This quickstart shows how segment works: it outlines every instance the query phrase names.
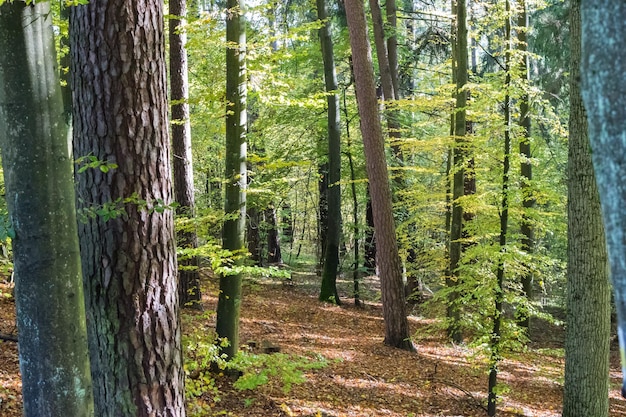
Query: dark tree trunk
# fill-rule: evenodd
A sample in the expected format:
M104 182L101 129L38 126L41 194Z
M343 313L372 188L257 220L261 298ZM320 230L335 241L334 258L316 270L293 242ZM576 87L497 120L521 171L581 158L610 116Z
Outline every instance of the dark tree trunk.
M223 248L239 255L244 248L246 209L247 163L247 144L246 140L247 124L246 100L247 96L246 73L246 39L244 19L239 0L227 0L226 39L228 45L226 49L226 97L227 101L226 124L225 191L224 212L235 215L224 222L222 234ZM239 323L241 300L242 274L238 273L231 275L221 275L220 280L220 289L217 308L216 330L218 337L228 339L229 345L220 348L229 360L237 353L239 345ZM236 263L241 263L243 259L239 257Z
M379 250L377 259L380 274L384 321L385 325L385 344L403 349L415 350L410 339L402 281L402 272L395 232L391 192L385 156L383 139L373 74L371 55L367 35L367 28L363 5L359 0L347 0L345 4L350 37L358 104L372 203L374 222Z
M278 226L277 209L272 205L265 210L265 222L267 226L268 263L272 264L282 264L282 257L280 235Z
M187 12L186 7L186 0L169 0L169 12L172 17L169 23L170 81L171 92L172 138L174 191L174 199L179 205L176 212L178 216L193 218L195 210L194 185L192 163L191 127L189 118L187 53L186 52L186 36L183 26ZM197 256L179 260L179 299L181 306L200 307L201 297ZM188 228L177 233L178 246L184 248L190 248L194 249L198 247L198 240L195 228Z
M184 416L184 392L180 332L175 243L173 226L172 197L166 92L165 45L162 1L93 0L87 5L73 7L70 25L74 104L74 157L93 155L99 160L117 164L118 168L107 171L92 169L76 175L78 208L88 214L95 209L114 210L102 215L88 216L79 226L96 416Z
M371 197L370 188L368 183L367 191L366 214L366 222L364 256L364 266L368 274L376 274L376 252L377 247L376 242L376 237L374 225L374 221Z
M466 118L467 92L463 89L467 83L468 61L466 9L465 0L458 0L456 6L456 17L457 25L455 33L456 45L456 92L454 145L452 165L454 170L452 192L452 209L450 235L450 276L446 283L452 288L448 302L448 317L449 321L448 334L451 340L457 343L462 342L462 335L460 329L460 312L458 304L458 294L456 288L460 279L458 271L462 250L461 240L463 225L463 209L459 201L464 194L465 189L466 135Z
M608 262L600 201L593 169L586 114L580 91L581 33L580 0L572 0L570 15L570 49L571 53L570 76L570 103L568 169L568 269L567 292L567 322L565 346L565 378L563 402L563 417L593 416L604 417L609 416L608 390L609 386L610 289ZM620 262L624 254L620 250Z
M326 240L324 262L319 300L333 302L340 305L339 297L336 286L336 280L339 264L339 246L342 232L341 211L341 191L340 187L341 175L341 146L339 98L337 94L337 81L333 51L333 47L326 8L324 0L316 0L318 20L325 22L319 32L324 67L325 87L327 94L327 107L328 160L327 217Z
M251 254L251 258L257 266L262 266L263 262L262 255L262 248L260 228L261 222L261 215L257 209L253 207L249 207L247 210L247 238L248 252Z
M501 358L501 345L503 316L505 261L507 242L509 197L511 138L510 132L511 128L511 101L509 93L511 85L511 54L512 50L511 39L510 1L506 0L505 5L506 16L505 21L505 79L504 88L506 92L503 105L504 125L504 147L503 174L500 215L499 255L494 296L495 304L492 318L493 326L490 343L490 350L488 388L488 416L495 416L497 408L497 394L496 390L498 369Z
M24 2L18 1L0 5L0 132L6 199L14 232L12 239L20 365L22 384L23 412L25 417L56 416L91 417L94 413L79 248L76 219L74 185L72 177L73 164L69 152L68 134L56 64L50 3L44 2L26 6Z
M320 276L322 272L325 261L326 250L328 231L328 188L329 184L328 175L328 161L318 167L318 172L319 178L318 182L319 198L319 203L318 207L319 211L318 226L318 236L319 242L318 246L319 252L319 260L317 269L317 275Z

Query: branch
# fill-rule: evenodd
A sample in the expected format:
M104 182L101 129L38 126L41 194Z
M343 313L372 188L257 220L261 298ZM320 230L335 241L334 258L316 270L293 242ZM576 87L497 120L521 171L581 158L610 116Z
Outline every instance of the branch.
M0 332L0 340L7 341L16 342L17 344L18 340L17 336L12 335L8 334L1 334Z

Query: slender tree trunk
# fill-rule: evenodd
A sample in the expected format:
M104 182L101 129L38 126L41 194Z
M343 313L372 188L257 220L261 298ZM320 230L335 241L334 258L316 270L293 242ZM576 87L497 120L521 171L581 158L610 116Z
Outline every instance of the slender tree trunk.
M501 345L503 314L504 290L505 262L507 247L508 213L511 140L511 101L510 97L511 79L511 28L510 1L506 0L505 5L505 44L505 95L503 108L504 120L504 149L502 195L500 214L500 234L499 238L500 254L496 276L496 282L494 298L495 302L493 320L493 327L490 344L490 368L488 384L488 416L495 416L497 406L496 402L497 398L496 386L497 382L498 367L501 360Z
M0 119L1 145L7 203L14 232L12 239L20 364L24 417L67 416L88 417L94 414L80 258L76 219L74 187L68 134L56 64L50 2L40 2L28 6L22 1L0 5Z
M568 169L568 267L567 294L567 322L565 348L565 379L563 403L563 417L592 416L609 416L608 390L610 319L610 291L608 263L600 202L594 174L589 143L587 120L580 90L581 35L580 0L572 0L570 14L570 49L571 53L570 78L570 103Z
M351 45L358 105L367 167L378 248L377 260L380 273L383 310L385 325L385 344L403 349L414 350L410 337L403 290L401 266L395 233L391 193L387 168L373 72L371 56L367 35L367 28L363 5L360 0L347 0L345 4Z
M79 227L96 416L184 416L184 395L173 213L168 207L172 202L172 191L166 93L165 42L162 2L154 0L92 0L86 5L72 7L70 26L74 106L74 157L92 155L99 160L117 164L117 169L107 170L91 169L76 175L78 207L88 216ZM105 214L89 216L96 209L105 209Z
M389 65L389 71L391 78L394 94L393 100L398 100L402 97L399 86L399 75L398 52L398 46L397 33L398 29L397 24L397 8L395 0L386 0L385 3L387 24L389 29L389 32L387 38L387 53Z
M174 198L179 205L177 209L177 215L193 218L195 213L194 185L192 163L191 127L189 118L187 54L186 49L186 35L184 25L186 14L186 0L169 0L169 12L172 17L169 22L170 70L173 158ZM200 307L201 297L197 256L186 259L179 260L179 295L181 306ZM195 228L191 230L183 230L177 234L179 247L194 249L198 247L198 240Z
M536 203L533 195L532 182L532 165L531 160L532 156L530 143L531 137L531 123L528 93L525 92L520 98L519 107L520 114L519 119L519 124L522 129L522 138L519 145L521 160L521 187L523 202L523 210L521 223L522 245L522 250L531 255L534 250L534 227L528 212L534 208ZM522 55L520 69L526 89L530 87L529 58L527 52L527 46L528 16L526 8L526 0L521 0L519 6L520 11L518 16L517 45L518 50ZM522 286L527 302L531 302L533 294L533 277L528 266L521 279ZM521 314L517 314L519 322L523 328L528 329L530 324L530 314L523 308Z
M341 192L340 188L341 172L341 146L339 98L337 94L337 80L334 61L332 40L330 34L330 28L324 0L316 0L318 19L324 23L319 32L324 67L325 85L327 95L328 117L327 123L328 139L328 178L327 201L328 216L326 249L319 300L333 302L340 305L340 301L336 286L336 279L339 263L339 247L341 236Z
M454 171L452 191L452 212L450 234L450 278L447 284L453 288L449 296L448 317L449 321L448 334L451 340L457 343L462 342L462 336L459 325L460 315L457 290L454 288L458 286L460 277L457 269L460 263L462 248L461 241L463 225L463 208L458 200L464 195L466 151L466 117L467 93L464 89L468 81L468 60L467 37L466 8L466 0L458 0L456 6L457 27L456 32L456 83L455 128L452 167Z
M226 183L224 213L237 215L224 222L222 237L224 248L234 252L241 251L244 247L245 222L246 218L247 150L246 134L247 123L246 100L247 96L246 81L246 44L245 27L242 6L239 0L227 0L226 40L229 45L226 51L226 94L228 102L226 117L226 148L225 171ZM240 273L232 275L221 275L220 280L220 290L217 309L216 329L218 337L228 339L229 345L221 350L230 359L237 353L239 345L239 319L240 313L242 277Z
M282 255L279 230L278 226L277 211L274 205L272 203L265 211L265 223L267 227L268 263L273 264L282 264Z

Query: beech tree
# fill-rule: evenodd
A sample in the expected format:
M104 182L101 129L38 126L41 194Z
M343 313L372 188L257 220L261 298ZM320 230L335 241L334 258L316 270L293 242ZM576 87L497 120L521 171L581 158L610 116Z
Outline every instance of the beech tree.
M358 107L361 121L360 127L363 139L370 190L377 247L377 263L380 274L383 309L383 315L385 323L385 344L407 350L415 350L410 338L406 311L400 258L399 258L392 207L392 201L380 119L374 81L371 52L367 36L367 29L363 3L359 0L346 0L346 10L352 55Z
M222 234L222 243L224 248L233 252L240 259L235 263L241 263L241 252L244 248L245 222L246 218L247 152L246 131L247 127L246 98L246 40L243 14L239 0L228 0L227 5L226 36L227 45L226 54L226 96L227 102L226 117L225 200L224 211L230 216L224 222ZM229 345L222 348L222 352L230 359L237 353L239 342L239 320L241 301L242 273L236 271L232 274L220 276L220 288L217 309L216 329L218 337L227 339Z
M581 0L582 34L582 59L581 63L582 95L587 115L589 138L591 146L593 164L602 208L611 278L613 282L615 304L618 317L618 334L622 351L626 348L626 264L623 259L626 249L626 217L623 212L626 201L626 189L623 185L623 179L626 174L626 162L623 157L626 147L626 87L620 74L626 73L626 56L621 45L626 33L626 3L607 0ZM593 388L599 412L605 412L604 399L597 398L605 389L603 385ZM596 306L590 314L598 315L598 322L602 321L601 315L606 314L604 306ZM598 363L597 379L604 374L604 363ZM603 337L604 331L598 329L594 336ZM598 291L599 301L607 298ZM625 394L624 387L621 394Z
M318 19L324 23L319 32L324 68L325 87L327 96L327 107L328 160L327 215L326 240L321 290L319 296L320 301L329 301L340 305L340 301L336 286L336 279L339 263L339 247L341 236L341 189L340 185L341 175L341 146L339 98L337 94L337 82L332 41L330 33L330 24L324 0L316 0Z
M7 203L14 232L12 243L14 260L15 294L24 416L30 417L67 415L93 417L93 402L79 250L68 129L65 120L54 46L50 1L27 5L22 0L0 5L0 133Z
M79 229L96 416L185 416L175 244L173 222L169 129L167 114L163 2L156 0L92 0L87 4L72 8L70 23L72 85L73 89L74 155L102 165L76 174L78 210L83 216Z

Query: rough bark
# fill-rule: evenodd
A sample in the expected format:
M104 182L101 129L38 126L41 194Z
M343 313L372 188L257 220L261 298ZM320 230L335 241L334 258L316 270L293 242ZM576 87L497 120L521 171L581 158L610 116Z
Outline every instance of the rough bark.
M72 8L70 26L74 123L74 154L76 158L89 155L119 166L111 170L90 169L76 175L78 208L84 212L102 209L109 212L86 217L79 227L96 416L184 416L184 395L174 231L172 210L166 207L172 203L172 193L166 93L165 42L162 2L154 0L91 0L89 4Z
M341 213L341 143L339 98L337 92L337 79L336 75L332 41L330 33L330 26L324 0L316 0L318 19L324 23L319 32L324 68L325 88L327 95L328 174L327 203L327 229L324 262L319 300L341 304L336 286L336 280L339 264L339 247L342 230Z
M188 87L188 71L186 45L186 35L184 27L185 19L187 13L186 0L169 0L169 12L171 16L169 27L170 76L172 131L172 138L174 193L174 199L178 204L176 215L193 218L195 213L194 179L193 174L192 159L191 127L189 118ZM201 298L197 256L186 259L179 259L179 297L181 306L199 307ZM177 243L179 247L194 249L198 247L198 238L194 228L177 232Z
M392 200L386 161L373 72L371 54L367 34L367 29L363 3L359 0L347 0L345 4L348 23L357 97L366 162L378 248L377 259L380 274L384 321L385 325L385 344L412 351L414 348L410 338L403 290L401 264L398 252L392 208Z
M462 335L459 327L460 313L457 303L458 295L455 288L460 278L457 269L461 260L462 245L460 240L462 236L463 210L459 200L464 195L466 148L466 117L467 93L464 89L468 81L468 60L467 37L466 6L465 0L458 0L456 6L456 65L455 69L456 79L456 93L454 139L452 166L453 170L452 201L452 211L450 233L450 247L449 251L450 261L450 277L447 281L448 286L453 287L449 297L448 316L449 321L448 334L451 340L457 343L462 342Z
M247 96L246 79L246 41L244 20L239 0L227 0L226 40L229 45L226 50L226 94L227 102L226 121L225 198L224 209L226 213L235 215L224 222L222 234L223 248L235 252L243 251L244 247L245 222L246 218L247 154L247 146L246 135L247 123L246 100ZM217 308L217 318L216 329L219 337L227 339L230 344L222 349L222 353L231 358L237 353L239 344L239 324L242 278L241 274L220 276L220 290ZM242 259L238 258L237 263L241 263Z
M571 2L570 21L571 62L570 75L570 103L568 169L568 268L567 291L567 322L565 348L565 379L563 405L563 417L584 416L608 416L608 390L610 319L610 292L608 263L600 202L593 169L586 114L580 91L581 30L580 13L580 0L575 0Z
M50 2L42 2L27 7L23 1L0 5L0 133L7 204L14 231L13 246L15 291L24 416L30 417L67 415L89 417L94 413L85 317L85 310L76 219L75 200L68 132L64 113L54 46Z

